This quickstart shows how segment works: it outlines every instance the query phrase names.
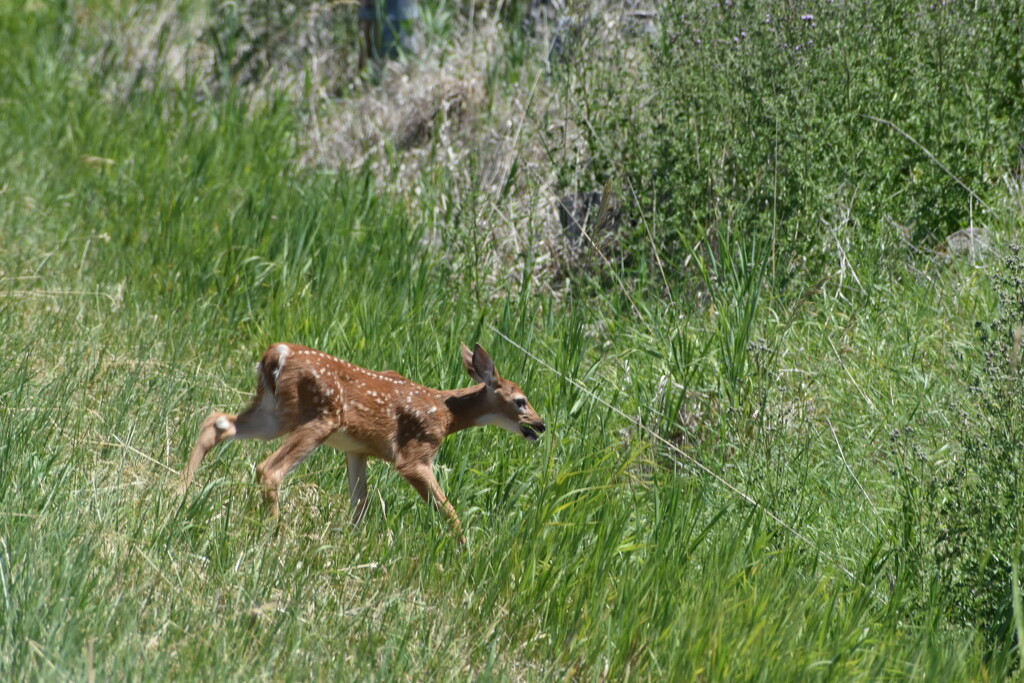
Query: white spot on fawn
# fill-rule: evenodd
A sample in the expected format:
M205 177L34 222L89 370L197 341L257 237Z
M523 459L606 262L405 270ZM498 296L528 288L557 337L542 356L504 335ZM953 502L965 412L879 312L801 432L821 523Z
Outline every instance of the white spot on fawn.
M223 431L227 430L230 426L230 422L228 418L224 416L222 416L216 419L215 425L218 430Z
M280 344L276 347L279 357L277 367L274 372L274 380L275 384L278 382L280 374L284 367L286 359L290 351L289 347L285 344Z

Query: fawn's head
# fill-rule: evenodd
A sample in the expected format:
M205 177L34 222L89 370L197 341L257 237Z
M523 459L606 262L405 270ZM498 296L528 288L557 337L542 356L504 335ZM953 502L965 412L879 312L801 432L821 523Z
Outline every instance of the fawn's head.
M476 381L485 384L487 389L487 404L484 413L476 420L476 424L483 425L492 424L521 435L529 441L536 441L546 428L544 421L534 409L520 387L512 381L503 378L499 375L489 354L477 343L472 351L463 343L461 350L463 363L470 376Z

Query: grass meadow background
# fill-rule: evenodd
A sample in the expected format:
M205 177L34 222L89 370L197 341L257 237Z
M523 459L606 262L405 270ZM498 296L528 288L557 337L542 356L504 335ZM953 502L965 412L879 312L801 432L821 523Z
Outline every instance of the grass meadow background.
M424 54L363 77L356 73L354 8L333 8L337 70L257 42L259 26L299 27L322 6L306 2L273 24L273 3L0 2L0 677L6 680L180 679L989 680L1017 674L1024 623L1017 576L1022 558L1020 329L1023 269L1012 247L1024 215L1020 154L1024 118L1019 8L997 3L656 3L657 30L601 33L634 20L615 4L574 6L570 31L553 35L529 28L523 4L423 2ZM536 445L490 428L457 434L440 451L437 475L467 527L468 547L460 551L446 526L393 471L378 463L370 467L372 505L362 528L350 528L344 457L324 447L286 482L281 529L265 519L252 471L270 445L230 443L208 459L187 499L173 493L201 419L211 410L243 408L254 386L252 366L271 341L306 343L370 368L391 369L436 388L468 385L457 344L481 341L504 374L522 385L550 428ZM435 107L408 137L353 132L373 101L401 105L397 89L405 74L459 84L459 109ZM553 196L612 187L623 205L621 226L576 245L558 229ZM988 249L958 254L945 237L967 227L984 236ZM205 62L181 46L206 44Z

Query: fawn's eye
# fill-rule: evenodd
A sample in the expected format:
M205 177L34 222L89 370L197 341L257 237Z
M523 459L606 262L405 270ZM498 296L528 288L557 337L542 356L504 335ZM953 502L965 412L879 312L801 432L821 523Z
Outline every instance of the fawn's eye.
M527 399L524 397L519 397L513 400L516 407L521 409L526 407L527 403Z

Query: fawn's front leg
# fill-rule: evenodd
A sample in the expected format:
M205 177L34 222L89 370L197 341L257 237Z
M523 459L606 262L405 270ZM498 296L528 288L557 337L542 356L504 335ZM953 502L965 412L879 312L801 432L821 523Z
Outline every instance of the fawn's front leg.
M397 468L404 478L415 488L428 504L441 511L448 517L461 545L465 544L466 540L463 534L460 520L454 508L447 499L433 472L432 465L432 458L425 458L399 464Z
M346 453L347 458L348 480L352 512L352 523L355 527L360 525L368 507L367 480L367 457L352 453Z

